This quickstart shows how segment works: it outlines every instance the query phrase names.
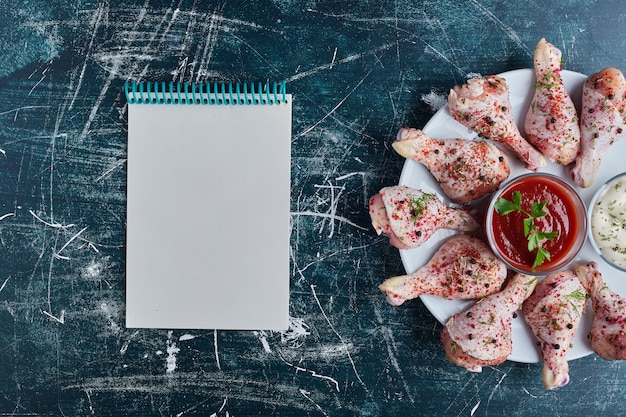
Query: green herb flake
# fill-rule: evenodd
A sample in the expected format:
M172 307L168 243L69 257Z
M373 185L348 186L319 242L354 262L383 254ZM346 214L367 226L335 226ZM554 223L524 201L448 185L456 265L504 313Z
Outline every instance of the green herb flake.
M411 195L408 196L408 200L410 208L411 208L412 220L415 221L421 216L425 209L428 202L433 198L435 198L435 194L424 193L419 197Z
M548 202L546 200L539 202L532 202L530 213L521 207L522 197L520 191L514 191L510 200L500 197L494 204L495 210L501 215L507 215L514 212L521 212L527 217L523 221L524 234L528 241L527 248L529 252L537 251L535 259L533 263L533 268L540 266L546 261L551 259L550 254L546 249L542 247L542 242L546 240L552 240L557 237L558 233L553 231L541 231L537 229L533 220L543 217L547 215L545 208Z

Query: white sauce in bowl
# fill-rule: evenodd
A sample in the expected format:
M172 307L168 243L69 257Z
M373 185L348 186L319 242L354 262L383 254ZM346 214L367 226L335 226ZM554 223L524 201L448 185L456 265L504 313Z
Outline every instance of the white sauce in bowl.
M622 268L626 268L626 175L620 175L607 183L602 189L594 200L592 210L590 222L593 240L601 254L609 261Z

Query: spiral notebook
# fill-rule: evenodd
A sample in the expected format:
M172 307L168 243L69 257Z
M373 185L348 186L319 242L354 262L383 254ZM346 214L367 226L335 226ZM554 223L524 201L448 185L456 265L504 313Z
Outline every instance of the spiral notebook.
M288 326L289 279L291 96L285 93L285 84L133 83L126 83L125 90L128 107L128 143L126 289L126 326L132 328L271 330L286 330Z

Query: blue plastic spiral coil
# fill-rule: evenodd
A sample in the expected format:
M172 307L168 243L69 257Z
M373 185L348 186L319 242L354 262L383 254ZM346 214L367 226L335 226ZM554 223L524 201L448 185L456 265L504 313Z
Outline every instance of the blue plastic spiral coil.
M255 83L233 83L227 83L221 82L181 83L168 82L129 82L125 83L125 93L128 104L139 104L212 105L273 105L287 102L286 83L283 81L279 83L257 83L255 88Z

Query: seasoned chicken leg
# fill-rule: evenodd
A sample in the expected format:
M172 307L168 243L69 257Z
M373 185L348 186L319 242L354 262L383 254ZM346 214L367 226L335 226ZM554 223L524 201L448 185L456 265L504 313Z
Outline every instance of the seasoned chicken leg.
M567 353L580 323L581 316L585 308L587 293L573 272L569 270L564 270L547 276L538 284L533 294L523 303L523 311L527 322L541 346L543 357L543 365L542 379L546 389L552 389L564 386L569 382L569 369L567 361Z
M512 277L503 290L483 298L467 310L453 315L446 323L441 332L441 340L448 360L473 372L481 372L483 366L490 366L497 365L505 361L512 352L512 322L514 314L521 306L524 300L530 296L537 283L536 277L518 273Z
M435 194L428 193L405 186L398 185L384 188L370 199L369 210L373 226L379 235L383 233L388 236L392 245L400 249L417 247L429 239L432 234L439 229L443 228L469 232L479 229L480 224L466 210L447 207Z
M398 132L396 141L391 145L403 157L412 159L425 165L438 182L446 195L453 201L460 204L467 203L495 190L511 173L505 153L488 141L475 141L463 139L433 139L419 129L403 128Z
M589 336L590 341L593 351L606 360L626 360L626 299L608 288L595 262L584 264L578 264L574 267L574 271L591 298L593 313L592 327Z
M505 279L507 274L506 266L494 255L490 249L480 238L470 235L458 234L451 237L445 241L429 262L412 274L390 278L385 281L378 287L386 296L389 303L396 306L400 305L407 300L413 299L424 294L434 295L447 299L469 299L478 298L498 291Z
M452 88L447 99L451 115L457 121L486 138L502 144L512 150L528 169L535 171L547 164L543 155L522 137L513 118L509 96L509 88L504 78L493 75L483 78L470 79L466 84Z
M601 164L602 159L612 144L623 137L626 133L626 81L621 71L614 68L606 68L588 77L583 86L581 121L581 152L575 160L575 164L571 171L571 176L575 183L584 188L591 186L595 179L596 174Z
M580 131L576 109L572 100L564 85L561 75L561 51L544 39L541 39L536 47L534 55L534 68L536 76L535 92L529 109L526 115L524 126L528 141L552 161L566 166L575 160L580 148Z

